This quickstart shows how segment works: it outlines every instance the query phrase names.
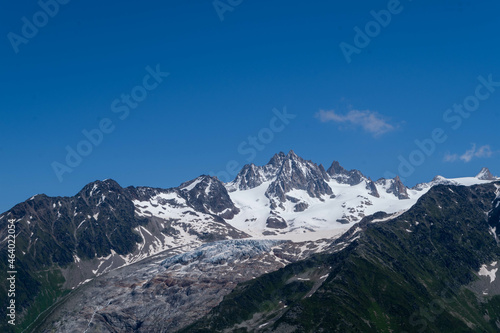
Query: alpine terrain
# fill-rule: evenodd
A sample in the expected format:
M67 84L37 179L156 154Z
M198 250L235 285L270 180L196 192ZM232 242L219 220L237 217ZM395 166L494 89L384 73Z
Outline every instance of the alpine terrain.
M1 331L34 332L498 332L500 328L500 278L496 279L500 258L500 180L484 167L476 177L450 179L440 176L409 189L399 178L373 180L356 170L346 170L336 160L327 168L304 159L292 152L275 154L265 166L245 165L233 181L224 184L215 177L204 175L173 188L123 187L111 179L89 183L73 197L49 197L42 194L36 195L0 215L0 246L3 254L8 254L9 226L15 225L16 305L16 326L2 321ZM8 319L8 284L0 285L1 316ZM0 267L2 281L7 280L8 260L1 260Z

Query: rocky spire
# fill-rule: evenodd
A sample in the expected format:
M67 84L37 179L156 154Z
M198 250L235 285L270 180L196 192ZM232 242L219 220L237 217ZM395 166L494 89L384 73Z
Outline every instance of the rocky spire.
M327 173L330 177L340 183L344 184L348 184L353 186L358 184L362 182L366 178L360 171L356 170L352 170L348 171L344 168L335 160L329 168L328 167Z
M380 194L379 194L376 186L374 182L369 178L366 183L366 189L370 191L369 194L375 197L379 198L380 196Z
M391 185L387 191L389 193L393 193L399 199L409 199L409 196L407 192L407 188L401 181L398 175L393 180Z
M494 180L498 178L496 177L494 177L491 173L488 168L484 167L483 167L479 173L477 174L475 178L477 178L481 180Z
M332 195L333 191L326 182L328 176L324 170L325 169L310 161L307 161L297 155L291 150L284 158L274 180L270 185L265 195L270 198L277 198L280 202L284 202L286 199L286 193L293 189L306 190L308 194L312 197L320 198L323 195Z

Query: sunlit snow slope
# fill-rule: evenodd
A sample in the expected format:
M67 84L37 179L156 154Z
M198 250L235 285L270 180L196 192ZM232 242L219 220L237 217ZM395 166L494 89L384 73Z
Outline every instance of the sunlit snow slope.
M398 177L391 179L380 179L374 182L356 170L346 171L335 161L328 170L309 161L305 161L291 151L286 155L282 153L276 154L266 166L246 165L235 180L226 184L230 198L240 211L235 217L227 222L236 228L255 237L267 236L273 238L316 239L340 234L358 222L365 216L381 211L391 214L400 213L408 209L433 186L441 184L460 185L468 186L498 180L485 168L475 177L448 179L441 176L435 177L431 182L419 184L413 188L407 188Z

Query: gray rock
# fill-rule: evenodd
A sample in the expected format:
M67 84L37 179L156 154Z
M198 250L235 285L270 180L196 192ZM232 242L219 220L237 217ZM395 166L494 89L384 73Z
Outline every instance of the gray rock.
M307 209L309 206L308 204L304 202L301 202L299 203L294 206L294 211L297 212L301 212Z
M323 168L310 161L306 161L298 156L291 150L285 157L274 181L271 183L266 192L266 196L269 198L276 198L281 202L286 201L286 193L294 189L305 190L312 197L319 198L323 195L332 195L333 191L326 182L327 178Z
M266 225L268 228L279 229L283 229L287 227L287 223L286 222L282 217L278 216L271 216L267 218Z
M341 166L338 161L334 161L330 167L326 172L331 178L342 184L348 184L352 186L356 185L362 182L366 178L360 171L356 170L352 170L348 171Z

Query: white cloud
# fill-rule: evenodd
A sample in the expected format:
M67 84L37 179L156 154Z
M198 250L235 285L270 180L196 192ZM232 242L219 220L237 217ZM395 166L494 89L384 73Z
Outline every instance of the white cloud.
M346 115L337 114L334 110L328 111L320 110L315 116L320 119L321 122L327 122L332 121L336 123L347 123L356 126L361 126L366 132L370 133L376 137L394 130L396 128L387 122L382 116L375 112L368 110L350 110Z
M492 156L493 155L493 151L491 149L489 145L485 145L481 147L480 147L475 154L476 157L483 158L488 158Z
M446 162L453 162L457 160L458 159L458 155L456 154L451 154L448 152L446 153L445 154L445 155L443 159Z
M474 156L476 148L476 146L477 145L473 144L472 148L468 150L466 150L466 152L460 156L460 160L461 160L467 163L471 161Z
M477 148L476 144L472 144L472 147L459 156L458 154L450 154L448 151L445 155L443 159L446 162L454 162L459 159L466 163L467 163L476 158L488 158L492 156L493 152L489 145L484 145L478 148Z

